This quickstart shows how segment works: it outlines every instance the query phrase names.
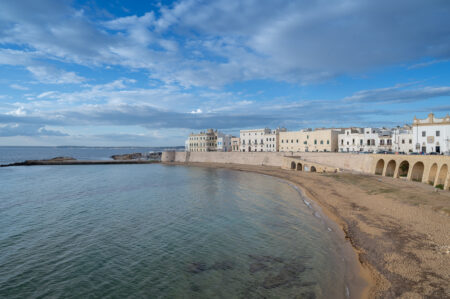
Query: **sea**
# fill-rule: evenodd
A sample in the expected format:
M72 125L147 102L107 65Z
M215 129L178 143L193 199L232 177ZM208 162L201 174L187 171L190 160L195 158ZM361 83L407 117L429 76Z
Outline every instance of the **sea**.
M136 165L25 166L0 168L0 298L353 298L354 265L356 258L349 253L349 245L320 211L300 190L286 181L265 175L223 169L157 164ZM113 154L156 151L154 148L37 148L1 147L0 152L0 164L59 156L70 156L81 159L107 159Z

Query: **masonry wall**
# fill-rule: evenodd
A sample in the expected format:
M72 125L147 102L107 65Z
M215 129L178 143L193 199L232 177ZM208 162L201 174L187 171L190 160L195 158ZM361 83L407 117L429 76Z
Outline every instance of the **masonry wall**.
M372 172L373 158L369 155L317 152L313 153L300 152L302 153L294 152L163 152L162 159L163 162L189 162L212 163L228 163L252 165L262 165L282 167L283 163L283 157L288 156L298 157L306 161L314 162L323 164L338 168L350 170L370 173Z

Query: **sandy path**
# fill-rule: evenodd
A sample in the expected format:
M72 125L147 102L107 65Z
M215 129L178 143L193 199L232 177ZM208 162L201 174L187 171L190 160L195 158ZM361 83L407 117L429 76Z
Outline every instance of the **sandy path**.
M296 184L305 191L306 195L321 205L327 215L341 226L359 255L359 259L363 267L369 270L375 284L369 291L369 297L376 298L450 298L450 192L434 192L434 188L424 184L377 176L347 173L327 174L307 173L281 169L277 167L206 163L188 163L183 165L226 168L236 170L256 172L282 178Z

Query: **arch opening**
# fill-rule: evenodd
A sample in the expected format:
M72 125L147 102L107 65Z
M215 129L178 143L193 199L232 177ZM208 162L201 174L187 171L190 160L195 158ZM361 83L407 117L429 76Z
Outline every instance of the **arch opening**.
M311 171L312 172L316 172L316 167L315 166L311 166L310 172Z
M302 171L302 164L301 163L297 163L297 171Z
M429 175L428 179L428 183L431 185L434 185L436 177L438 167L436 163L435 163L431 166Z
M408 161L404 161L400 163L398 173L398 177L407 177L409 170L409 163Z
M448 168L447 164L443 164L445 165L442 165L437 178L436 185L437 188L444 189L445 184L448 178ZM450 187L449 185L448 188Z
M295 169L296 168L296 164L293 160L291 163L291 169Z
M377 163L376 165L375 172L376 175L382 175L384 167L384 160L382 159L380 159Z
M396 162L393 160L389 161L389 162L386 167L386 171L385 176L392 177L393 177L395 172L396 166Z
M413 167L412 169L411 178L412 181L422 182L424 170L424 164L421 162L416 162Z

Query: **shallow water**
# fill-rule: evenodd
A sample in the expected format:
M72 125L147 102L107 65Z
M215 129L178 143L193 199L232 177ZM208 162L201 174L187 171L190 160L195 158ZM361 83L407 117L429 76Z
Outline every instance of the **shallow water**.
M346 298L345 275L347 268L336 236L301 198L297 190L285 182L263 175L219 169L158 165L90 165L86 166L56 166L0 168L0 298L64 297L69 298L92 297L121 298L125 297L178 298L281 298Z

